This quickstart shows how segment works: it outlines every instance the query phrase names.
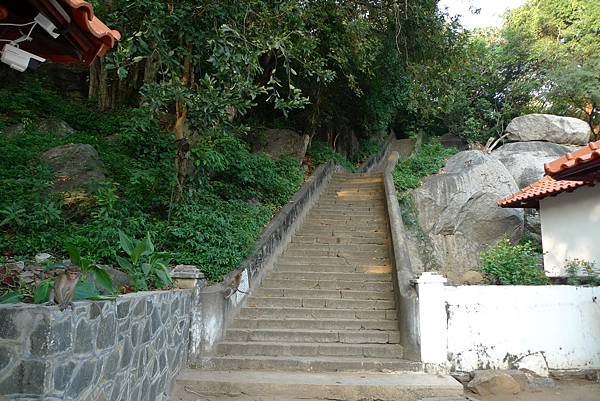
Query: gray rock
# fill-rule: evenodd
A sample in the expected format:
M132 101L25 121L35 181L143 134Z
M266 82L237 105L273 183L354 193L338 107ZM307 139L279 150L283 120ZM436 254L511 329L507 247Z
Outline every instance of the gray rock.
M587 123L577 118L567 117L545 114L531 114L518 117L512 120L506 128L506 132L509 133L507 140L513 142L536 141L544 141L564 144L585 145L590 141L591 133L591 129Z
M101 268L111 277L113 288L114 290L119 291L121 288L130 284L129 276L124 272L114 268L109 265L96 265ZM106 295L112 292L106 289L98 283L97 283L95 275L90 275L88 279L92 283L93 283L100 293Z
M440 136L439 140L443 147L448 148L455 148L459 150L467 150L467 143L461 138L454 134L448 133Z
M481 272L470 270L465 272L464 272L461 277L461 281L463 284L472 285L482 284L484 281L484 277Z
M39 253L35 255L35 259L36 263L41 264L52 260L53 258L54 257L50 254L46 253Z
M505 165L515 180L519 188L521 189L531 184L544 176L544 164L554 160L574 150L575 147L546 142L536 141L529 142L518 142L506 144L496 149L491 155ZM524 210L525 232L530 237L537 242L541 243L541 225L538 211L529 208Z
M306 153L310 138L309 135L300 135L293 130L285 129L266 129L260 136L253 145L253 151L266 153L273 158L279 158L286 155L291 155L301 163Z
M513 178L504 165L491 156L478 151L463 151L448 159L445 169L439 174L427 177L422 180L422 186L413 192L418 223L432 250L428 264L447 274L448 272L461 273L468 270L477 270L480 252L506 236L515 240L521 237L524 219L522 209L504 209L497 206L496 201L517 191L517 186Z
M474 372L474 378L467 384L467 388L474 393L481 395L509 395L518 394L521 390L521 386L511 375L506 372L498 370L478 370Z
M74 133L75 131L72 127L63 120L51 118L40 118L32 121L32 128L43 134L51 133L60 136L66 136ZM24 132L25 128L24 124L20 123L6 127L3 131L9 138L20 134Z
M544 174L544 164L554 160L574 150L574 148L559 144L537 141L519 142L506 144L496 149L491 155L501 162L508 170L515 180L519 188L523 188L542 178Z
M4 264L3 267L5 268L9 271L16 272L20 272L24 270L25 266L24 262L23 261L20 261L16 262L9 262Z
M81 190L92 191L96 189L99 181L105 180L104 165L95 149L90 144L68 144L61 146L49 149L41 155L41 161L49 165L56 176L54 183L50 187L51 192L66 192L76 190Z

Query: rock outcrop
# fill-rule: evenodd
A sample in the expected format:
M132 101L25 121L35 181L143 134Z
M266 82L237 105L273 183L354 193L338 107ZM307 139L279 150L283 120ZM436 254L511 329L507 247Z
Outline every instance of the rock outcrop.
M531 114L518 117L512 120L506 128L506 132L508 133L507 140L512 142L543 141L562 144L585 145L590 141L591 130L588 124L580 119L546 114Z
M496 149L491 155L499 161L506 167L516 181L518 187L521 189L529 185L543 177L544 173L544 164L560 157L571 151L575 150L575 147L547 142L537 141L532 141L528 142L522 142L508 143ZM541 225L538 211L534 209L525 209L525 231L527 236L541 243Z
M554 160L576 149L575 148L559 144L539 141L532 141L528 142L522 142L508 143L496 149L491 155L501 162L508 170L514 178L519 188L523 188L543 177L544 173L544 164Z
M505 236L517 240L522 234L524 217L522 209L504 209L497 207L496 200L518 191L518 187L509 171L495 158L478 151L463 151L449 158L442 173L424 178L421 187L412 192L419 226L430 246L431 258L429 269L435 268L446 274L451 281L461 281L460 277L463 272L470 270L477 270L480 252Z
M286 129L267 129L262 134L255 142L253 146L253 152L263 152L274 158L279 158L286 155L290 155L300 162L302 161L306 153L310 138L308 135L301 135L292 130Z
M67 192L75 190L84 190L91 191L95 189L99 181L105 180L104 169L104 165L95 149L90 144L68 144L49 149L41 155L41 161L49 165L55 175L55 179L49 190L53 192Z
M51 133L60 136L66 136L74 133L75 131L69 124L62 120L51 118L40 118L31 122L32 128L41 133ZM3 130L4 134L10 137L21 134L25 129L25 125L22 123L18 123L7 127Z

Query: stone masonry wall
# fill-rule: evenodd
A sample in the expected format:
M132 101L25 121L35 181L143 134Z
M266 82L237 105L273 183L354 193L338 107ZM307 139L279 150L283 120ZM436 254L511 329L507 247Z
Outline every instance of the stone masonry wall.
M0 305L0 401L4 395L7 400L81 401L165 401L176 376L185 363L189 337L189 319L192 302L192 290L177 290L135 293L121 296L115 301L76 302L73 310L58 311L58 307L24 304Z

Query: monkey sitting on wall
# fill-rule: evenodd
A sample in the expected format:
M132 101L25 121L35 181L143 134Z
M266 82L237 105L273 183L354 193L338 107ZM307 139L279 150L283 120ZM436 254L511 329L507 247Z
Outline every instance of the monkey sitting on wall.
M75 267L70 267L69 269L60 271L55 279L54 284L50 291L48 305L59 305L59 310L63 311L68 307L73 308L72 300L74 296L76 284L77 284L80 274L79 269Z

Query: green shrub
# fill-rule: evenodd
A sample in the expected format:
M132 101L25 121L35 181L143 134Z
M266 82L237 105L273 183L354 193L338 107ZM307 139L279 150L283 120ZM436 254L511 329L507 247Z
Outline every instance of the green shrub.
M481 253L481 269L484 273L488 282L492 284L509 285L543 285L549 282L543 270L540 269L540 254L536 253L534 246L528 242L515 245L511 244L510 240L505 238L498 242L496 245Z
M595 285L600 285L600 270L597 269L595 262L577 258L567 259L565 264L567 276L567 284L572 285L583 285L587 284L597 286Z
M328 162L329 161L333 161L337 164L342 166L348 170L354 172L355 168L353 164L346 158L342 155L338 153L326 143L321 141L317 139L313 139L307 153L312 160L312 162L315 167Z
M393 173L394 182L398 192L419 187L420 179L426 176L437 173L444 165L446 160L458 151L453 148L448 149L443 147L437 140L432 142L423 144L420 149L408 158L399 160Z

